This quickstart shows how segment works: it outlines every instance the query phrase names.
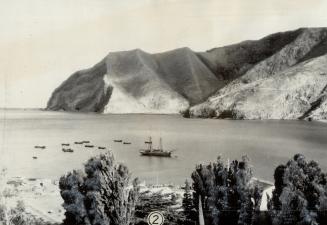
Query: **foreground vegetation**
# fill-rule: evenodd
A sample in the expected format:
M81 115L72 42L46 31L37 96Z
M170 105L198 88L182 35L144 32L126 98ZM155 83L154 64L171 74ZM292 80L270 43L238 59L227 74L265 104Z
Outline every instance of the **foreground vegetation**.
M220 157L218 157L217 162L205 166L203 165L198 165L192 175L194 192L194 197L195 205L199 204L197 201L201 196L204 213L205 223L216 225L220 224L225 225L237 224L241 225L252 224L257 221L260 211L261 195L262 191L258 186L253 184L252 180L252 171L249 165L247 157L243 157L240 163L236 160L226 167Z
M190 225L199 224L199 205L203 210L203 219L206 225L253 225L260 224L283 225L322 225L327 224L327 176L315 161L307 161L303 155L297 154L284 165L279 165L274 172L275 187L272 196L268 198L267 205L268 211L264 212L260 211L263 189L253 180L253 172L247 157L225 164L220 156L216 161L207 165L197 165L191 176L192 183L186 181L182 201L177 204L180 199L173 193L168 194L147 192L141 192L138 179L131 180L127 167L115 163L113 155L109 153L88 159L83 171L72 171L61 177L59 184L61 195L64 201L65 217L62 225L129 225L133 224L140 225L147 224L146 219L149 212L155 210L163 212L166 225ZM10 225L51 224L27 213L23 202L18 202L17 207L9 207L5 204L11 193L2 188L0 194L0 224ZM6 187L2 182L0 187Z
M277 225L281 224L285 225L298 224L304 225L327 224L327 178L326 173L322 172L318 164L314 161L307 162L303 155L297 154L292 160L288 161L286 165L281 165L277 167L274 174L275 184L275 188L272 199L269 201L268 206L271 220L273 225Z

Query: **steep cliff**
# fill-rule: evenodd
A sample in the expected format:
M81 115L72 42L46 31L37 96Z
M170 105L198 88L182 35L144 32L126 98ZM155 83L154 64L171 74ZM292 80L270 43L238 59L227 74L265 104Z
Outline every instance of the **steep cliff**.
M112 88L107 85L104 81L104 76L106 73L106 65L104 59L93 67L89 69L79 71L73 74L54 91L47 105L47 109L52 110L76 111L85 112L103 112L107 102L110 98L112 92Z

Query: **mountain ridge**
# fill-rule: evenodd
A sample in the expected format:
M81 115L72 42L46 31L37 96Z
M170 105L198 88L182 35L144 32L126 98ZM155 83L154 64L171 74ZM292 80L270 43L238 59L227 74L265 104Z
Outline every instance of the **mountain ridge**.
M293 114L286 109L299 106L294 95L298 95L306 101L311 102L305 94L310 91L316 95L317 93L310 89L318 89L319 84L314 82L325 82L325 75L321 79L310 74L325 73L319 63L325 64L324 56L327 52L327 28L301 28L296 30L276 33L269 35L258 40L250 40L221 47L213 48L205 52L195 52L186 47L160 53L151 54L139 49L110 53L96 65L88 69L75 72L54 91L47 105L47 110L55 110L108 113L177 113L181 111L187 112L185 116L196 117L204 117L244 119L269 119L273 118L286 119L325 119L327 100L323 97L319 97L320 101L303 106L300 111L302 115ZM277 84L288 83L291 89L295 87L299 88L288 94L294 102L283 99L279 104L286 107L279 110L289 112L289 116L277 113L278 109L272 109L266 106L266 112L259 104L264 105L260 98L250 91L263 95L271 95L273 100L278 94L271 90L268 94L267 83L273 86ZM290 78L293 82L308 82L309 86L289 83ZM251 97L258 100L257 105L249 105ZM314 62L310 68L305 64L313 60ZM257 91L263 86L267 92ZM252 111L244 106L255 107ZM315 110L305 113L311 107ZM261 110L261 114L255 111L256 108ZM311 70L314 72L308 73L304 70ZM242 93L242 97L233 93ZM276 112L268 113L268 109ZM302 90L305 86L309 90Z

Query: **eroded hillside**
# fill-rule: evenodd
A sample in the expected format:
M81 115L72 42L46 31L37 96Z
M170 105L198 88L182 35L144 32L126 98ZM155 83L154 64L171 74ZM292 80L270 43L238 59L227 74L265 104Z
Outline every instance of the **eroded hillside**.
M127 51L110 53L99 63L89 69L76 72L54 91L46 109L53 110L92 112L127 113L177 113L189 108L189 115L195 117L205 117L247 119L296 119L310 118L315 119L326 118L326 109L327 101L325 97L326 76L325 71L327 47L327 28L302 28L297 30L272 34L257 41L246 41L236 44L212 49L205 52L195 52L188 48L182 48L162 53L150 54L138 49Z

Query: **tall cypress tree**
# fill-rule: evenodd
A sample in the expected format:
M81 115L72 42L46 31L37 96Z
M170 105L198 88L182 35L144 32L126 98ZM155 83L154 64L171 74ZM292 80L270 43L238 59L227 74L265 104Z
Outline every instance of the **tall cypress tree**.
M326 173L323 173L317 163L313 161L307 162L304 156L300 154L296 154L292 159L288 161L286 165L282 165L276 168L275 173L275 189L273 193L273 197L269 203L269 211L273 225L310 224L327 224L326 210L327 208L327 190Z
M113 155L108 153L89 159L85 166L85 173L76 171L71 172L60 178L60 185L61 195L64 201L63 207L66 210L64 224L75 225L128 225L133 224L135 206L138 194L138 183L135 179L131 187L129 184L130 175L126 166L120 165L115 165Z
M203 208L205 215L206 224L221 225L237 225L243 225L253 224L258 213L261 200L261 196L262 190L252 183L252 170L249 165L249 161L247 157L242 157L241 161L234 160L230 164L225 166L220 156L218 157L216 162L205 166L203 165L196 166L196 170L192 173L193 185L195 200L200 195L203 202Z
M187 179L185 182L185 190L182 202L183 210L184 210L184 214L186 218L186 223L191 224L195 224L191 221L196 221L197 219L197 214L194 205L190 183L189 183Z

